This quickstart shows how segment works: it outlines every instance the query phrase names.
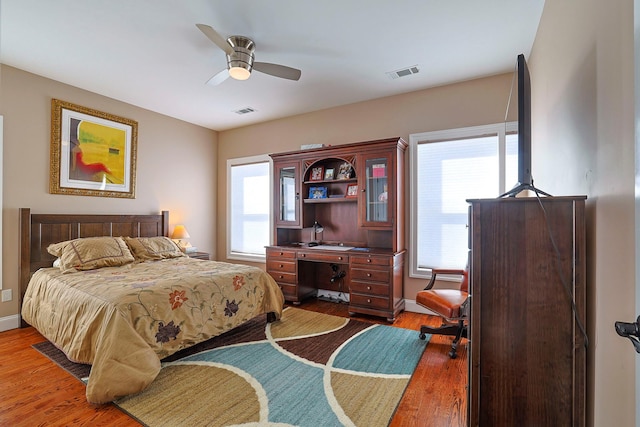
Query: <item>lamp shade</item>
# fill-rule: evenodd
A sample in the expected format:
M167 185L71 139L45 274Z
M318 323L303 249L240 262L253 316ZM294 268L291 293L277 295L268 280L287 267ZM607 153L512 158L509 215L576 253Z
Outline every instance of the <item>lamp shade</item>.
M171 236L172 239L186 239L190 238L190 236L184 225L176 225Z

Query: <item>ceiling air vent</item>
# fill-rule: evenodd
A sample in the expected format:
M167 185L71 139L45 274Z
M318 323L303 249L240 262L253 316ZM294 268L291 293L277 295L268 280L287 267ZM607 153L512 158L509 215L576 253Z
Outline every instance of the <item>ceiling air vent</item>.
M235 111L236 114L242 115L255 112L256 111L254 108L250 107L245 107L241 109Z
M416 74L419 72L417 65L416 65L409 67L389 72L385 73L392 79L395 79L411 75Z

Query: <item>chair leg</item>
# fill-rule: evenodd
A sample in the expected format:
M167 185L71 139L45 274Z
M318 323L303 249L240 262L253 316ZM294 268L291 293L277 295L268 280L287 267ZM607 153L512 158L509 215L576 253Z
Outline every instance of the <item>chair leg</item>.
M425 339L427 334L431 334L452 336L456 336L458 333L459 325L446 325L436 328L424 325L420 329L420 339Z
M464 321L460 320L456 325L444 325L438 328L430 327L425 325L421 326L419 338L424 340L426 338L426 334L432 334L454 336L454 339L452 343L452 347L449 353L450 359L455 359L457 356L457 346L461 338L467 338L467 328L464 324Z
M457 346L462 336L463 337L467 338L467 329L463 321L460 321L457 327L459 329L458 330L452 343L452 348L450 352L449 351L449 355L451 359L455 359L457 356Z

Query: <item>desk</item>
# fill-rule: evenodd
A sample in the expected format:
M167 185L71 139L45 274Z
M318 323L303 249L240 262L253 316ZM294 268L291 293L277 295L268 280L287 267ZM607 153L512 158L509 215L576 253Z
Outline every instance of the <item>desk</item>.
M405 251L397 253L387 249L367 248L355 248L347 250L315 248L304 246L269 246L266 251L267 258L266 267L267 271L276 281L282 290L286 300L298 305L307 297L315 296L318 288L350 293L349 314L353 315L357 313L385 317L390 322L394 321L398 313L404 310L405 304L403 296L403 275ZM331 283L334 272L331 265L338 265L338 271L344 271L346 276Z

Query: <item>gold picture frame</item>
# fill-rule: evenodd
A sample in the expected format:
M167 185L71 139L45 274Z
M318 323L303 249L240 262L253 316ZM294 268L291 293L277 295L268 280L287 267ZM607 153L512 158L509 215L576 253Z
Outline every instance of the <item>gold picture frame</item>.
M135 198L137 151L137 129L138 125L136 121L52 98L51 112L50 173L50 194L58 194L123 198Z

